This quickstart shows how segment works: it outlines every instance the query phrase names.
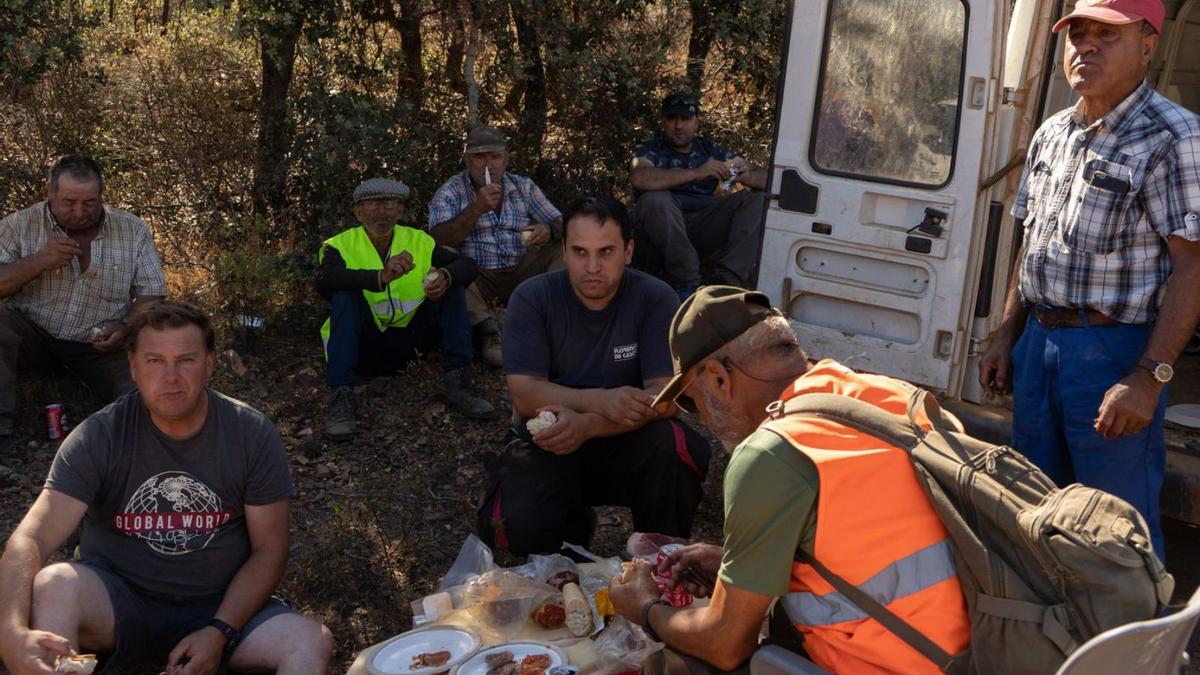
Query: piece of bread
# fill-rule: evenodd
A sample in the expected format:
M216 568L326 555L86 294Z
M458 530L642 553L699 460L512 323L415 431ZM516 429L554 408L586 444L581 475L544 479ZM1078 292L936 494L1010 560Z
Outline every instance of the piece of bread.
M67 673L73 675L91 675L98 665L97 657L93 654L80 654L73 656L59 657L56 662L55 668L55 672L60 673Z
M526 424L527 428L531 435L536 435L552 426L557 422L557 418L555 414L548 410L542 410L536 418L529 419Z
M569 583L564 585L562 590L566 615L566 624L571 633L577 637L583 637L589 635L594 627L591 609L579 586L573 583Z

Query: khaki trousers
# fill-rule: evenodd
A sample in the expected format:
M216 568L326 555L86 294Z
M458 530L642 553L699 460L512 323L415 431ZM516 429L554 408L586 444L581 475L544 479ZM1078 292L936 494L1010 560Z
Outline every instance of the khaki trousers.
M504 268L488 269L480 269L475 281L467 288L467 308L470 325L474 327L489 319L497 318L490 308L494 305L506 305L511 294L520 283L534 276L563 267L563 249L561 240L551 240L529 250L516 265Z

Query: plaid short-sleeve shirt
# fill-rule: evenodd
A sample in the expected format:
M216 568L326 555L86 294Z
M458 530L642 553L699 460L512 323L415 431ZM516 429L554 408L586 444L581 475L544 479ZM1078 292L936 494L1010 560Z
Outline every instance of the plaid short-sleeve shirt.
M1154 321L1171 268L1166 239L1175 235L1191 241L1200 241L1200 118L1143 84L1101 119L1087 126L1077 107L1062 111L1046 121L1034 135L1011 213L1025 222L1025 255L1020 267L1019 288L1025 302L1061 307L1093 309L1125 324Z
M83 342L90 339L90 329L106 321L120 319L127 314L134 296L165 296L165 280L149 228L143 221L128 212L105 206L100 230L91 244L91 256L88 269L81 273L78 259L74 258L69 265L42 273L4 301L21 312L52 336L60 339ZM67 234L57 223L45 201L0 219L0 264L13 263L37 253L50 238L67 238Z
M484 269L497 269L515 266L528 250L521 240L520 229L534 223L550 223L561 216L560 212L545 196L541 189L528 177L505 172L502 178L502 197L500 214L490 210L480 217L459 248L462 254L473 259ZM475 190L471 183L468 171L464 171L443 183L435 193L429 205L428 230L455 217L469 206L475 199Z

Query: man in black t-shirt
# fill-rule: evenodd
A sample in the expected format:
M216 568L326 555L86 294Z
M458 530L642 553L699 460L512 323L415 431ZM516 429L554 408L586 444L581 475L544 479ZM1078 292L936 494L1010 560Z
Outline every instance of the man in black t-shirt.
M751 282L758 261L767 172L731 151L698 134L700 109L695 95L678 93L667 96L661 104L662 127L659 133L635 147L629 179L635 191L639 242L638 264L655 271L661 268L666 279L676 290L681 301L695 291L701 282L701 259L714 262L711 282L745 287ZM717 199L718 184L730 190L735 182L747 187Z
M63 441L39 498L9 538L0 566L0 657L14 674L51 673L56 658L80 650L103 655L102 672L121 672L128 663L145 658L162 658L170 675L204 675L225 670L323 674L333 646L329 630L272 596L288 560L290 498L294 491L284 450L275 426L259 411L207 388L214 366L214 337L206 314L191 306L160 301L139 312L131 322L128 343L130 371L138 388L85 420ZM42 566L82 521L78 561Z
M712 451L707 440L678 420L655 412L649 403L673 373L666 334L679 301L668 285L648 275L626 267L633 253L632 226L623 205L609 197L586 197L576 202L564 222L564 270L546 273L521 283L510 298L503 333L503 367L513 404L514 426L502 451L487 460L488 485L477 519L477 533L488 544L520 554L558 551L563 540L588 546L593 526L590 506L605 504L630 506L636 530L688 537ZM557 419L554 425L531 436L525 422L543 411L551 411Z

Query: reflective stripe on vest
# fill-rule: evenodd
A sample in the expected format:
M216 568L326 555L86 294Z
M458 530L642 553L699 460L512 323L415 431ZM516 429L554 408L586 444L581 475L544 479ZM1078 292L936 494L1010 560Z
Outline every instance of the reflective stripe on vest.
M943 541L919 550L889 565L866 581L857 585L859 589L884 606L926 589L957 575L952 552L948 541ZM836 591L823 595L807 592L792 592L783 597L784 606L793 622L811 626L822 626L865 619L870 615L840 593Z
M389 283L383 291L363 290L363 295L368 305L377 328L382 331L388 328L407 326L425 298L423 279L432 267L432 253L437 245L430 235L418 229L396 225L393 229L393 234L389 257L406 251L413 256L414 269ZM381 270L384 264L362 225L345 231L325 241L318 255L319 262L323 260L326 246L331 246L339 252L348 269ZM327 347L331 326L328 318L321 330L322 341Z

